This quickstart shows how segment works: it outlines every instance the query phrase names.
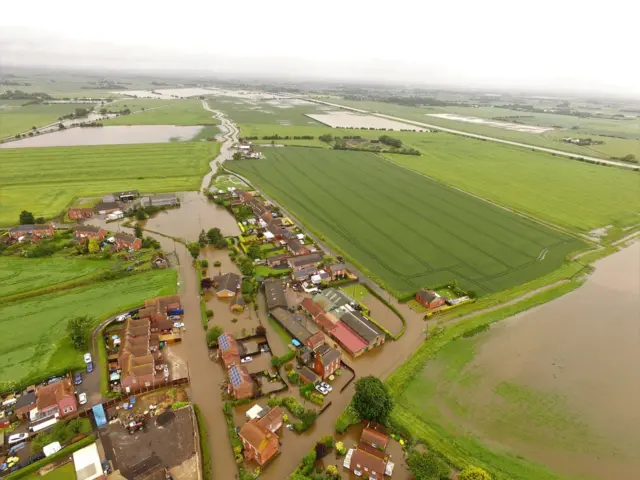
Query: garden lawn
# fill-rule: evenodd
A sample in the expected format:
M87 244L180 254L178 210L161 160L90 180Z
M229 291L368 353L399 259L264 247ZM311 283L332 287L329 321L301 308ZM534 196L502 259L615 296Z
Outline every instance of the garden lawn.
M71 113L74 113L76 108L90 108L94 106L90 104L53 104L49 105L35 104L24 107L20 106L13 106L12 108L0 109L0 138L8 137L27 132L34 126L38 128L58 121L58 118ZM0 106L9 101L0 100ZM26 103L27 99L21 102Z
M40 475L35 472L26 477L25 476L25 480L37 480L41 479L52 480L71 480L76 478L75 471L74 462L69 462L53 470L43 476Z
M489 142L442 133L434 134L407 134L402 138L408 144L422 152L422 156L388 155L394 162L441 181L492 201L564 227L584 232L610 224L622 226L637 224L640 220L640 174L618 168L606 167Z
M146 107L144 111L139 110L134 113L128 115L124 115L103 121L104 125L217 125L221 122L211 116L214 114L204 109L200 100L194 99L186 99L184 100L148 100L150 106ZM121 101L113 104L110 108L114 110L119 110L128 105L127 101ZM136 102L142 102L133 100L134 110Z
M0 162L2 169L0 176L0 225L13 225L17 223L19 214L24 209L31 211L36 216L52 217L59 214L77 197L95 196L116 191L135 189L145 192L162 192L195 190L199 188L202 176L209 170L209 161L219 153L218 142L177 142L171 143L11 149L0 149Z
M66 324L70 318L87 315L98 320L142 304L145 299L161 295L173 294L176 290L176 272L172 269L150 271L111 281L98 283L65 291L31 298L0 306L0 325L4 337L0 345L0 391L7 382L17 382L27 378L43 378L50 375L81 367L83 363L81 353L72 348L66 333Z
M372 153L285 147L265 150L266 160L246 160L234 162L228 167L252 181L304 223L323 240L329 242L399 298L410 296L423 286L435 286L457 279L462 288L485 294L524 283L558 268L570 252L584 248L584 243L559 231L551 229L389 162Z

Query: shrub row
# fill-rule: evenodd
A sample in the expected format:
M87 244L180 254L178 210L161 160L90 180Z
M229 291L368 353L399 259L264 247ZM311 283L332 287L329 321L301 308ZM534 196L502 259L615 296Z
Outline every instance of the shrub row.
M296 355L296 351L294 350L290 350L290 351L283 355L279 357L277 356L273 356L271 360L271 362L272 366L276 367L276 368L287 362L291 361Z
M200 444L201 462L203 470L203 478L211 479L211 460L209 442L205 421L200 409L195 403L193 406L198 427L199 440Z

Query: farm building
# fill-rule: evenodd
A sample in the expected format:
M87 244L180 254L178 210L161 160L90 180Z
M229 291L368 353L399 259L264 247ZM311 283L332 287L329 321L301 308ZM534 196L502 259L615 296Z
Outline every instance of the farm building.
M81 240L93 238L101 240L105 237L105 230L101 227L89 225L77 225L74 230L74 235L76 239Z
M128 202L140 197L140 192L137 190L129 190L131 191L126 191L113 193L113 198L117 201Z
M74 452L73 453L73 461L77 480L101 480L106 478L102 465L102 463L96 442L91 444Z
M31 241L36 242L43 238L48 238L53 236L54 232L54 228L52 224L38 224L34 225L22 225L10 228L7 233L10 239L15 240L19 240L20 238L27 237L31 239Z
M339 321L337 317L331 313L327 312L323 312L313 319L314 321L319 328L327 333L331 333L334 328Z
M115 212L120 210L120 207L118 203L114 202L102 202L97 204L94 208L95 212L99 214L107 214Z
M365 352L368 347L368 343L351 330L342 322L337 322L330 333L331 337L349 354L355 358Z
M271 315L288 331L290 335L302 343L304 343L314 334L301 324L301 322L292 313L280 307L277 307L271 311Z
M142 240L132 235L124 233L116 233L115 237L115 242L116 250L126 249L129 250L139 250L142 246Z
M357 311L352 311L345 307L344 308L346 311L339 317L340 321L353 331L360 337L366 341L371 348L381 345L385 340L385 334L383 332L361 313Z
M142 207L152 206L156 207L171 206L175 206L179 205L179 200L177 196L173 194L161 194L155 195L142 197L141 202Z
M94 208L69 208L67 214L67 215L70 220L74 220L88 218L92 217L94 214Z
M288 304L286 299L285 290L281 280L277 279L269 278L264 281L265 293L268 308L271 312L274 308L280 307L286 309L288 308Z
M446 298L441 296L435 292L426 289L422 289L418 291L415 297L416 301L422 305L426 308L431 309L437 308L445 304Z
M314 297L314 301L326 311L329 312L341 307L355 303L355 300L340 289L332 288L327 288L319 294Z
M309 297L305 297L300 305L313 319L317 318L320 314L325 313L321 306L316 303Z
M213 277L216 284L216 295L220 298L229 298L235 296L240 286L240 276L234 273L229 272L220 276Z

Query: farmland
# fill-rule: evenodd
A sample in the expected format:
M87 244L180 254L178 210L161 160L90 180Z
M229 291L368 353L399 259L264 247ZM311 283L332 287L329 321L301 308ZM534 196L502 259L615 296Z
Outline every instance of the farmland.
M214 96L207 99L209 107L222 111L227 114L234 123L243 124L270 124L284 126L322 126L322 124L304 115L310 113L321 113L324 108L314 103L301 100L293 99L254 100Z
M156 270L111 281L91 284L86 286L60 292L43 295L0 306L0 322L3 327L3 341L0 345L0 383L19 381L28 376L42 376L76 368L83 363L80 353L73 349L66 335L65 328L68 320L76 316L87 316L98 319L140 304L147 298L173 293L176 285L176 270Z
M20 106L13 106L5 108L0 108L0 138L8 137L26 132L32 129L33 126L40 127L56 122L60 117L74 112L76 108L90 108L94 105L82 104L53 104L49 105L35 104L24 107ZM0 107L10 101L0 100ZM27 101L21 101L22 104Z
M603 167L521 149L448 134L400 134L395 134L409 145L421 151L422 156L390 155L394 162L466 191L564 227L584 232L610 224L625 226L638 223L640 210L640 174L619 169Z
M455 279L464 287L485 294L523 283L556 269L563 263L567 254L585 246L582 242L558 231L545 227L439 183L392 164L371 153L285 147L266 151L267 161L234 161L230 168L246 177L280 203L323 239L342 251L353 261L397 296L406 296L427 285L435 286Z
M25 209L32 211L36 216L52 217L61 213L75 197L94 196L120 190L137 189L146 192L158 192L195 190L199 188L202 175L208 170L208 162L219 152L219 144L212 142L176 142L176 143L37 148L0 150L0 163L3 167L0 183L0 225L11 225L17 221L19 212Z
M203 108L200 100L195 99L179 100L127 100L129 99L110 104L109 108L114 111L121 109L126 105L130 107L134 113L105 120L101 123L105 125L219 125L219 121L212 117L212 113Z

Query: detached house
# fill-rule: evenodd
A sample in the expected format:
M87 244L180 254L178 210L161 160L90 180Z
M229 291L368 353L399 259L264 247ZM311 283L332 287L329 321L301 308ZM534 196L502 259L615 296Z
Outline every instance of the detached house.
M35 225L22 225L10 228L8 231L8 236L13 240L18 240L22 237L29 237L31 241L36 242L43 238L47 238L52 237L54 233L54 229L52 224L37 224Z
M74 220L87 218L91 218L94 213L94 208L69 208L67 215L70 220Z
M214 281L215 281L217 285L216 290L216 295L220 298L229 298L234 296L237 292L240 287L240 276L234 273L229 272L223 275L214 277Z
M437 308L445 304L446 298L441 296L435 292L426 289L422 289L418 291L415 297L416 301L422 305L426 308L431 309Z
M341 352L337 349L333 348L326 344L322 344L315 352L314 369L320 376L323 380L331 375L340 367L341 357Z
M282 424L283 411L279 406L271 410L263 417L259 419L254 419L244 425L240 430L239 435L243 443L245 459L249 461L253 460L261 466L265 464L279 452L279 438L276 432L281 428Z
M82 241L85 239L89 239L93 238L101 240L105 237L105 230L101 227L89 225L77 225L74 230L74 234L76 239Z
M124 233L118 233L114 236L115 240L116 251L117 250L125 249L130 250L139 250L142 246L142 240L132 235Z
M38 387L36 390L36 411L31 411L31 422L53 417L65 418L63 417L73 414L77 412L77 402L71 380L68 378L49 385Z
M247 369L247 368L242 365L233 365L228 371L230 383L229 387L230 391L237 400L251 398L254 393L254 382Z
M332 281L336 280L337 278L342 276L346 274L347 270L346 265L342 264L331 264L326 267L326 270L329 274Z

